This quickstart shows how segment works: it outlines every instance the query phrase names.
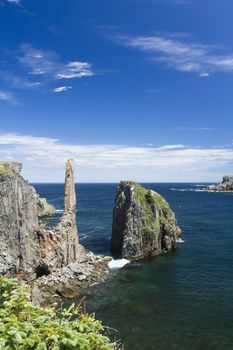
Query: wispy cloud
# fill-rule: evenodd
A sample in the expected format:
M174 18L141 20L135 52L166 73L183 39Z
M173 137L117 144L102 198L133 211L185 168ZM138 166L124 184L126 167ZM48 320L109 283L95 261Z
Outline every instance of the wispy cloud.
M182 36L175 34L160 33L155 35L147 36L117 35L114 38L118 43L131 48L137 49L146 53L149 54L149 59L158 64L159 63L168 68L172 68L182 72L192 72L196 73L202 78L211 76L210 74L218 71L233 72L233 52L222 54L223 49L217 46L209 45L193 41L186 35Z
M132 1L137 2L141 2L145 3L145 1L147 2L156 3L166 4L175 5L189 5L193 3L193 1L189 0L132 0Z
M174 130L181 131L210 131L211 129L212 128L201 126L196 127L184 126L177 126L173 127Z
M17 104L17 101L13 95L9 92L4 91L0 91L0 101L7 102L5 103L13 104L13 105Z
M58 87L54 89L53 90L54 93L59 93L64 92L72 88L71 86L60 86L62 87Z
M10 3L18 5L20 4L21 0L5 0L9 3Z
M64 163L67 158L73 158L77 164L80 181L117 181L123 178L132 178L139 181L167 181L188 180L192 181L202 179L210 178L212 173L217 171L220 175L223 168L232 167L233 163L233 148L228 148L214 147L212 148L192 147L184 145L163 145L159 147L144 147L142 146L134 147L122 145L89 145L71 144L65 143L57 139L45 137L39 137L11 133L7 134L0 134L0 158L7 159L10 157L25 162L25 166L32 180L42 180L45 178L41 172L41 179L37 178L38 166L44 171L48 180L53 181L57 181L62 180L62 177L58 178L51 174L51 167L59 170L63 170ZM31 174L34 168L35 175Z
M64 79L71 79L80 78L88 76L93 76L94 74L92 70L91 64L87 62L73 61L67 62L62 62L59 57L55 52L38 49L33 47L29 44L23 44L20 48L19 53L18 60L21 65L28 70L27 74L30 75L42 76L46 76L51 78L55 80Z
M4 63L0 70L0 79L5 85L6 89L20 89L41 90L44 92L48 92L52 90L55 92L60 92L65 91L71 87L61 90L56 90L57 88L53 86L59 81L79 79L86 77L90 77L94 75L91 64L87 62L83 62L76 60L66 62L62 60L56 52L42 49L36 48L29 44L22 44L16 51L2 50L1 54L1 58Z

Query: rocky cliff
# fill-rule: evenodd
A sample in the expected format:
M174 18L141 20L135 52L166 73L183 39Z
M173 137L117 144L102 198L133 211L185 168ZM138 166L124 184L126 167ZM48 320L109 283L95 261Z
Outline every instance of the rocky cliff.
M209 186L206 188L202 190L204 190L216 192L231 191L233 191L233 175L225 175L223 178L222 182L219 183L214 185Z
M45 210L38 211L38 202L40 199L33 187L28 184L20 174L22 166L20 163L12 162L0 162L0 242L1 246L0 257L0 274L8 274L13 275L17 273L28 280L36 280L36 286L40 286L40 290L44 290L45 293L54 293L58 290L62 294L64 289L74 290L77 295L82 288L100 280L106 275L106 269L109 258L94 255L86 250L79 244L76 220L76 196L74 180L74 166L72 160L68 160L66 164L66 168L64 202L64 211L60 223L55 227L47 227L45 223L39 221L39 216L44 216ZM48 205L43 200L45 207ZM46 289L45 285L50 287Z
M26 271L32 271L35 266L39 263L39 259L38 244L35 233L35 229L39 226L37 210L37 203L35 199L35 190L19 175L22 167L21 163L9 162L0 162L0 243L1 247L0 256L0 273Z
M169 252L176 247L176 241L181 233L180 229L177 225L175 215L164 198L160 195L152 190L146 189L135 182L128 182L122 181L119 185L117 190L113 215L111 247L112 252L117 255L130 260L137 260Z

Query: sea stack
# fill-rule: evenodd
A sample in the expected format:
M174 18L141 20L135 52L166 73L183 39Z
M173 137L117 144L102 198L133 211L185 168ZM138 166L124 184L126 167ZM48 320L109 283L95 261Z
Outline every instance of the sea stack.
M75 262L78 258L80 251L80 247L79 243L77 226L76 209L76 193L75 189L74 168L74 161L69 159L66 163L65 185L64 198L64 211L59 228L59 229L64 236L65 233L66 249L65 264L67 265L70 263Z
M83 248L79 243L76 216L76 196L74 174L74 164L73 160L68 160L66 163L65 184L64 197L64 211L61 219L59 223L56 227L50 229L42 226L38 229L37 233L39 240L40 253L41 261L40 266L37 270L41 275L44 271L51 272L57 268L61 268L77 261Z
M181 235L181 231L177 224L174 213L165 199L153 190L147 189L132 181L121 181L117 190L113 215L111 247L112 252L117 256L131 260L138 260L162 254L167 253L176 248L177 238Z

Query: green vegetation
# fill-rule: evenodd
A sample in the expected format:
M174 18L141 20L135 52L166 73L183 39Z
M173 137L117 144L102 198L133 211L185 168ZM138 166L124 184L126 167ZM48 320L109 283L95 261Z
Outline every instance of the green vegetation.
M5 165L9 164L9 162L0 161L0 174L9 175L13 174L14 173L6 169Z
M84 350L110 350L117 349L116 343L111 343L108 337L104 335L105 329L100 321L96 320L93 315L89 315L83 312L82 307L73 305L68 309L60 309L56 310L52 307L42 307L34 305L30 300L30 287L20 282L16 279L10 279L6 277L0 277L0 350L71 350L75 349Z
M166 218L170 211L169 205L163 197L154 191L145 188L136 183L132 182L131 185L135 186L135 197L136 201L142 205L144 212L144 220L145 224L142 229L144 233L152 233L157 232L160 228L162 223L165 223Z

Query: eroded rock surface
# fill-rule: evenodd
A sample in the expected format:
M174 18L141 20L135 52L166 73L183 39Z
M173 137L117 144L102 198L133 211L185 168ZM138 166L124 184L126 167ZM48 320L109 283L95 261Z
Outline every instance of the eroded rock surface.
M36 238L35 231L39 225L37 211L37 206L34 195L34 190L19 174L21 170L22 166L20 163L12 162L0 162L0 243L1 247L0 256L0 274L9 272L14 273L21 271L25 271L32 272L34 268L39 262L38 242Z
M137 260L169 252L176 247L177 238L181 235L181 231L177 224L174 212L171 210L169 205L163 197L154 191L146 189L135 182L123 181L119 185L117 190L113 215L111 247L113 253L124 258L131 260Z

